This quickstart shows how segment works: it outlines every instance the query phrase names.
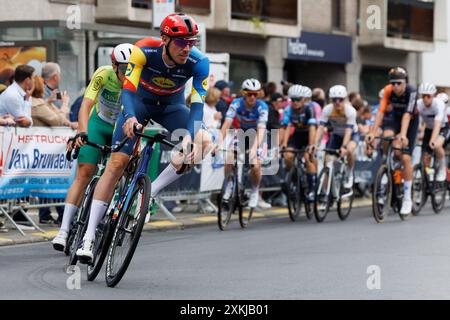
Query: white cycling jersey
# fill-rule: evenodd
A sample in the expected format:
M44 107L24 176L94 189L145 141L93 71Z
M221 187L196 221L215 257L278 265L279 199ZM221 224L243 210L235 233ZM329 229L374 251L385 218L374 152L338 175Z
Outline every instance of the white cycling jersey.
M423 99L418 100L417 105L419 113L426 126L427 129L433 129L436 121L441 121L441 128L446 126L448 121L446 114L446 110L445 103L438 99L434 98L432 102L431 106L428 107L424 105Z
M352 105L348 103L345 103L344 110L340 112L336 110L333 104L329 104L323 109L320 120L320 125L325 125L329 124L332 128L334 134L340 136L344 136L346 128L352 128L353 132L357 133L358 129L357 123L356 121L357 115L356 111Z

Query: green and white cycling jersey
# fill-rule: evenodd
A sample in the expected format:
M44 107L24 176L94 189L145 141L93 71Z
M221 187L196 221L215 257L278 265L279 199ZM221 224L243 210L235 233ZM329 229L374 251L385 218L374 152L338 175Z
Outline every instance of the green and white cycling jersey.
M121 99L122 85L112 67L113 66L103 66L98 68L94 74L90 83L86 90L84 97L96 101L95 105L92 111L97 113L100 119L113 125L114 125L121 110Z

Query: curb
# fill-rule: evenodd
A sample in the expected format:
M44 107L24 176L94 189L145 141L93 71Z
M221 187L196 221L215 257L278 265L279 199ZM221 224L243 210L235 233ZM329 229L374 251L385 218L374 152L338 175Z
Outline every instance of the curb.
M190 229L204 227L213 225L217 225L217 215L203 215L176 221L162 220L146 223L142 231L148 233L155 232ZM47 242L51 241L56 235L57 229L50 230L43 234L39 232L34 232L24 237L21 236L15 239L9 238L4 234L0 233L0 247L17 245L34 243ZM273 219L288 218L288 209L286 208L275 207L271 211L261 212L256 211L252 220L264 220ZM372 205L371 199L364 199L354 203L353 208L367 207ZM231 221L238 221L237 214L231 218Z

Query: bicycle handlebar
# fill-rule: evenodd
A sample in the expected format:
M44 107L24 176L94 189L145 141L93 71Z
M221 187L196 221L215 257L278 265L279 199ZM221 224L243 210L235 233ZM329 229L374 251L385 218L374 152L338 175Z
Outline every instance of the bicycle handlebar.
M114 152L116 152L123 148L123 147L128 140L128 137L126 137L117 145L112 147L107 145L102 145L88 141L86 136L81 136L81 139L88 145L95 148L99 149L102 153L107 154ZM80 148L77 147L71 151L67 151L66 154L66 159L69 161L76 160L78 157L78 153L79 155ZM77 138L76 136L68 140L68 144L71 143L73 144Z

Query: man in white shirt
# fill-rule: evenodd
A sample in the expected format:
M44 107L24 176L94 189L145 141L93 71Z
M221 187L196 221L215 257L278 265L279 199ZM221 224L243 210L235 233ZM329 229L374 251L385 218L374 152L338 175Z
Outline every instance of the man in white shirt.
M0 96L0 116L11 115L18 126L25 127L29 127L32 125L31 110L31 94L34 89L34 81L33 77L35 69L33 67L26 65L21 65L16 68L14 78L15 82L6 89Z

